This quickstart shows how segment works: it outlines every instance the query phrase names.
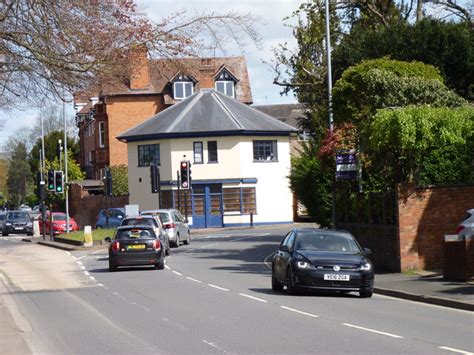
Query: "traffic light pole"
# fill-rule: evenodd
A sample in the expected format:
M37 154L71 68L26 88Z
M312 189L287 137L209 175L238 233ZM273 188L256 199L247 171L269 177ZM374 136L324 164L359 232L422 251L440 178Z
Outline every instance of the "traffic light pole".
M177 174L177 185L178 201L178 209L179 211L181 206L180 193L180 174L178 169Z

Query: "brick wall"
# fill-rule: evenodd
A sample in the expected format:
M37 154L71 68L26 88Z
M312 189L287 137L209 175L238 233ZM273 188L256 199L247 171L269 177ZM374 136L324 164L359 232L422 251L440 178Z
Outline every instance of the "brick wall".
M133 127L145 121L166 108L162 95L139 95L135 96L120 96L107 98L108 132L107 140L109 143L110 166L119 165L128 165L127 152L127 147L126 143L118 141L116 137Z
M444 260L444 235L453 234L456 227L464 216L467 210L473 207L474 185L468 186L439 187L427 188L415 188L411 186L400 188L398 205L399 217L400 270L415 269L428 269L435 270L443 268Z
M94 227L97 214L101 209L105 209L106 203L104 195L91 195L78 184L71 184L69 190L69 209L70 215L74 218L80 229L87 225ZM107 201L108 207L122 207L125 205L129 204L129 196L114 196Z

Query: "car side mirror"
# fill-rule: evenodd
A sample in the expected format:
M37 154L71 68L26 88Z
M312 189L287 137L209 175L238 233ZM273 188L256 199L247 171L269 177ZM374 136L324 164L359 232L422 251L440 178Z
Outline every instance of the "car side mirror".
M364 248L364 251L366 255L371 255L372 253L371 249L367 248Z
M289 249L287 245L283 245L279 247L279 250L285 252L289 252Z
M104 240L109 243L111 243L111 238L109 237L105 237Z

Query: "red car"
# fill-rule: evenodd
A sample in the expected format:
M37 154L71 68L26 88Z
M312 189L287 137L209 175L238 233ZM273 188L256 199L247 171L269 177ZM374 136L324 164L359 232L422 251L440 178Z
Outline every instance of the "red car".
M52 212L52 226L53 234L56 235L61 234L66 232L66 214L61 212ZM42 234L43 228L45 228L45 234L49 235L51 227L50 222L50 213L46 213L46 218L44 223L40 216L39 221L39 227ZM69 217L69 230L70 232L79 230L77 224L73 218Z

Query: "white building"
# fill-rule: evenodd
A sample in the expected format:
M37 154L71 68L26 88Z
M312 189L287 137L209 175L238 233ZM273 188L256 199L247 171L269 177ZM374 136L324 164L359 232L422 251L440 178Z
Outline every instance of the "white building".
M252 212L254 225L264 224L291 223L293 216L293 200L288 178L290 171L290 140L296 139L296 129L246 105L213 90L202 91L163 111L143 123L120 135L118 139L128 144L128 159L130 203L139 205L141 210L159 208L159 198L157 193L151 193L150 164L158 164L161 180L162 208L179 208L182 213L186 214L193 228L249 225ZM178 189L178 172L182 160L191 161L191 190Z

